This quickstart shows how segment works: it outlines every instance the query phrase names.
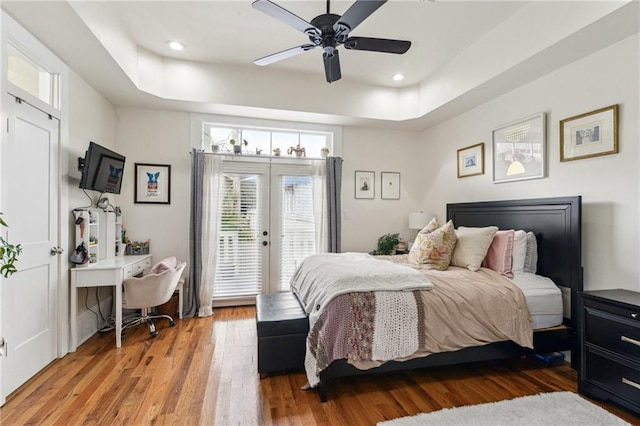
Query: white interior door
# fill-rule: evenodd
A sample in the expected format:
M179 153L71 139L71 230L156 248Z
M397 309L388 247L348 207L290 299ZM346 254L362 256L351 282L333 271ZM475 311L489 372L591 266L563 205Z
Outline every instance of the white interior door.
M57 333L58 267L58 257L52 254L52 248L58 246L58 177L59 121L24 102L18 102L15 97L5 93L3 101L6 117L3 121L4 133L1 155L2 208L4 216L10 227L2 231L11 243L21 243L23 251L17 263L18 272L8 278L0 278L0 334L7 343L5 355L0 358L1 375L0 390L0 403L8 395L56 358Z

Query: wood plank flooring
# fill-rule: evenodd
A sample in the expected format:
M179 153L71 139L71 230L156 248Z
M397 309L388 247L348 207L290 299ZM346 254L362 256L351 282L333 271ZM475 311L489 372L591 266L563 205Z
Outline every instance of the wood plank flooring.
M142 326L129 331L120 349L115 348L113 333L94 336L76 351L53 363L11 395L0 411L0 424L5 425L156 425L374 425L379 421L451 407L483 403L552 391L577 391L576 372L566 364L546 369L523 359L434 368L382 375L340 379L331 383L328 403L321 403L314 391L300 390L307 380L303 372L273 376L260 380L256 368L256 340L255 309L251 307L217 308L213 317L178 320L175 328L164 323L159 324L159 336L153 340ZM633 424L640 424L640 418L610 403L600 405Z

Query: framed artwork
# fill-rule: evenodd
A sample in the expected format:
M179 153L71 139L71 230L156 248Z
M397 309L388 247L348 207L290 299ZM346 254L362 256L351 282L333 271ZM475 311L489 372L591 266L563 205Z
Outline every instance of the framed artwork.
M478 144L462 148L457 150L457 177L459 178L485 174L484 165L484 143L480 143Z
M356 171L354 184L355 188L355 199L375 199L375 172L371 171Z
M135 163L135 176L134 199L134 203L165 204L170 204L171 180L171 165Z
M545 114L541 113L507 124L503 125L492 131L493 182L498 183L540 178L545 177L546 161L546 131Z
M396 172L381 172L381 199L398 200L400 199L400 173Z
M618 104L568 118L560 121L560 161L562 162L611 154L618 153Z

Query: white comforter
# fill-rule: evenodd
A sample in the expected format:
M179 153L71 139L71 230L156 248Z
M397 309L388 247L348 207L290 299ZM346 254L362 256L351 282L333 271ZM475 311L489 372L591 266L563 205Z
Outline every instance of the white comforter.
M291 280L291 288L305 304L306 311L310 316L311 325L330 300L343 294L359 292L400 291L429 290L434 286L423 273L408 267L392 263L386 260L377 259L365 253L327 253L309 256L303 260L294 273Z

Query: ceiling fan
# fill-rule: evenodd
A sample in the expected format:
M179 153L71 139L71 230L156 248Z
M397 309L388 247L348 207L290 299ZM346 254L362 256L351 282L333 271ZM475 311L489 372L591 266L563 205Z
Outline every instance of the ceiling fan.
M405 53L411 46L411 41L364 37L349 37L350 33L361 23L388 0L357 0L342 16L330 13L330 0L327 0L327 12L314 18L308 22L269 0L256 0L251 4L254 8L302 32L309 37L310 43L305 44L258 59L254 63L261 66L267 65L302 53L313 49L319 46L323 48L323 57L326 79L329 83L341 79L338 46L342 45L349 50L359 50L401 54Z

